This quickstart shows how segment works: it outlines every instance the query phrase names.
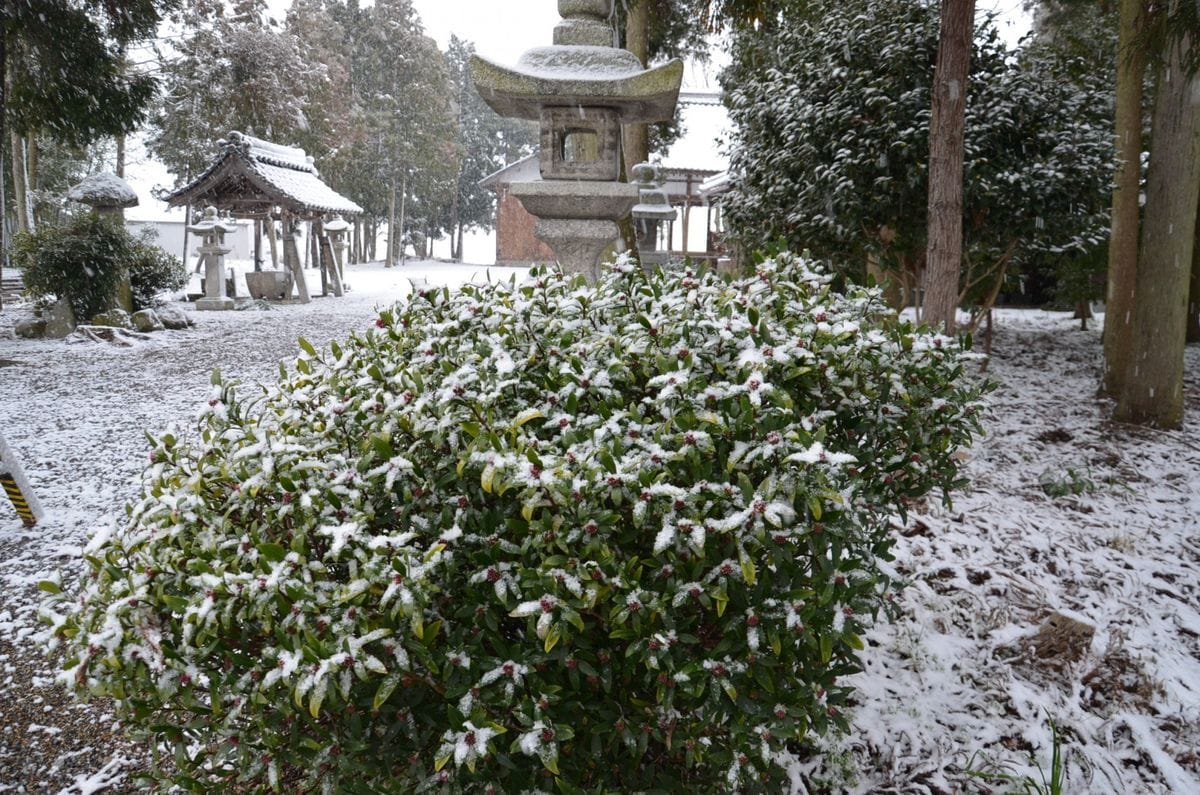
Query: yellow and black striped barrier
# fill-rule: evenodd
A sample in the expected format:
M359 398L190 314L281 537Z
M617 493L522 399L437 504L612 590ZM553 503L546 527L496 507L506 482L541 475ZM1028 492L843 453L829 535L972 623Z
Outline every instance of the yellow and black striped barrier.
M0 483L24 525L28 527L34 526L42 516L42 509L31 488L19 463L2 436L0 436Z

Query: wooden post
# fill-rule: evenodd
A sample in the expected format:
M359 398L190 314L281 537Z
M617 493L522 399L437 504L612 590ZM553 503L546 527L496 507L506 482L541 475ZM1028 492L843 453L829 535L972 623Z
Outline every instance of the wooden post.
M254 272L262 272L262 249L263 219L254 219Z
M296 240L297 222L290 214L285 213L283 217L284 236L283 243L285 266L291 271L297 290L299 303L309 303L311 299L308 290Z
M0 483L25 527L32 527L43 517L43 511L30 486L19 463L4 439L0 434Z
M323 274L327 274L334 297L340 297L344 295L344 290L338 269L338 264L332 248L332 244L328 234L322 233L319 238L320 260Z
M273 271L279 269L279 256L276 233L274 214L269 214L266 220L267 233Z

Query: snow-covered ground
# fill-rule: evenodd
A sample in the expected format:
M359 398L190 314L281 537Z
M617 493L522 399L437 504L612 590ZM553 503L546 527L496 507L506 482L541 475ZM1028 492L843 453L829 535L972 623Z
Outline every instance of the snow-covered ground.
M987 437L968 453L966 469L974 482L949 511L931 503L900 527L895 572L911 582L901 601L902 619L871 629L852 735L826 743L825 755L798 766L798 791L939 793L1019 790L1021 776L1049 775L1054 724L1066 754L1070 793L1200 793L1200 348L1188 350L1188 425L1179 433L1115 427L1104 420L1109 408L1095 397L1100 337L1059 313L1002 311L988 375L1001 385L991 396ZM371 324L375 308L404 296L408 278L455 285L484 269L421 262L388 272L376 265L349 268L349 295L259 311L193 313L195 329L157 334L130 347L14 339L11 330L20 309L0 311L0 432L19 455L48 515L35 529L24 529L8 504L0 505L0 792L127 792L145 751L124 743L106 704L75 705L50 683L51 670L36 641L36 582L58 567L71 567L88 530L116 521L150 449L143 432L188 425L205 401L212 368L247 383L269 381L298 352L297 335L320 345ZM1034 635L1054 613L1058 632ZM1010 783L978 776L1009 775Z

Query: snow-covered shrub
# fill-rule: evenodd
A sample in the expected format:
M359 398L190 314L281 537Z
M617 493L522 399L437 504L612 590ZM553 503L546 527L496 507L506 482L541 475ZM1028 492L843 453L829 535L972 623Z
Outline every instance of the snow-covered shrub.
M187 284L189 276L187 269L179 258L165 252L153 243L154 232L146 230L149 234L144 234L132 242L128 269L134 310L150 308L161 303L161 293L179 290Z
M88 211L74 217L61 226L43 225L33 233L23 232L13 237L13 264L21 269L25 288L35 297L55 297L68 299L76 319L87 319L111 307L116 295L122 269L129 260L134 239L124 228L118 218L106 217Z
M43 610L66 649L65 683L78 692L113 695L131 724L174 750L175 783L203 791L239 782L354 792L781 791L789 740L842 725L862 632L896 588L877 566L891 546L888 518L922 495L959 484L953 451L975 432L978 389L960 382L965 356L953 340L917 333L887 313L877 292L833 293L827 277L783 254L732 285L706 272L647 276L624 259L595 287L537 270L526 283L427 291L381 314L375 328L320 353L306 343L294 369L261 397L245 400L217 378L198 440L163 436L152 451L143 493L123 527L89 542L81 591L52 597Z

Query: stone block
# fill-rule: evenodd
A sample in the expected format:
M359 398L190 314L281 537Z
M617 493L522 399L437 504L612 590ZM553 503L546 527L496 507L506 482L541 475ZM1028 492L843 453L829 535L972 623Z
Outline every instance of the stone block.
M77 325L76 319L69 302L65 300L59 300L42 313L45 320L45 337L53 339L63 339L72 333Z
M131 316L131 321L135 329L143 333L163 330L166 327L153 309L144 309L136 312Z
M19 337L27 339L39 339L45 337L46 321L42 318L30 316L18 320L14 326L14 333Z
M158 309L156 313L160 321L166 329L177 330L181 330L186 329L193 325L192 319L180 308L173 306L166 306Z

